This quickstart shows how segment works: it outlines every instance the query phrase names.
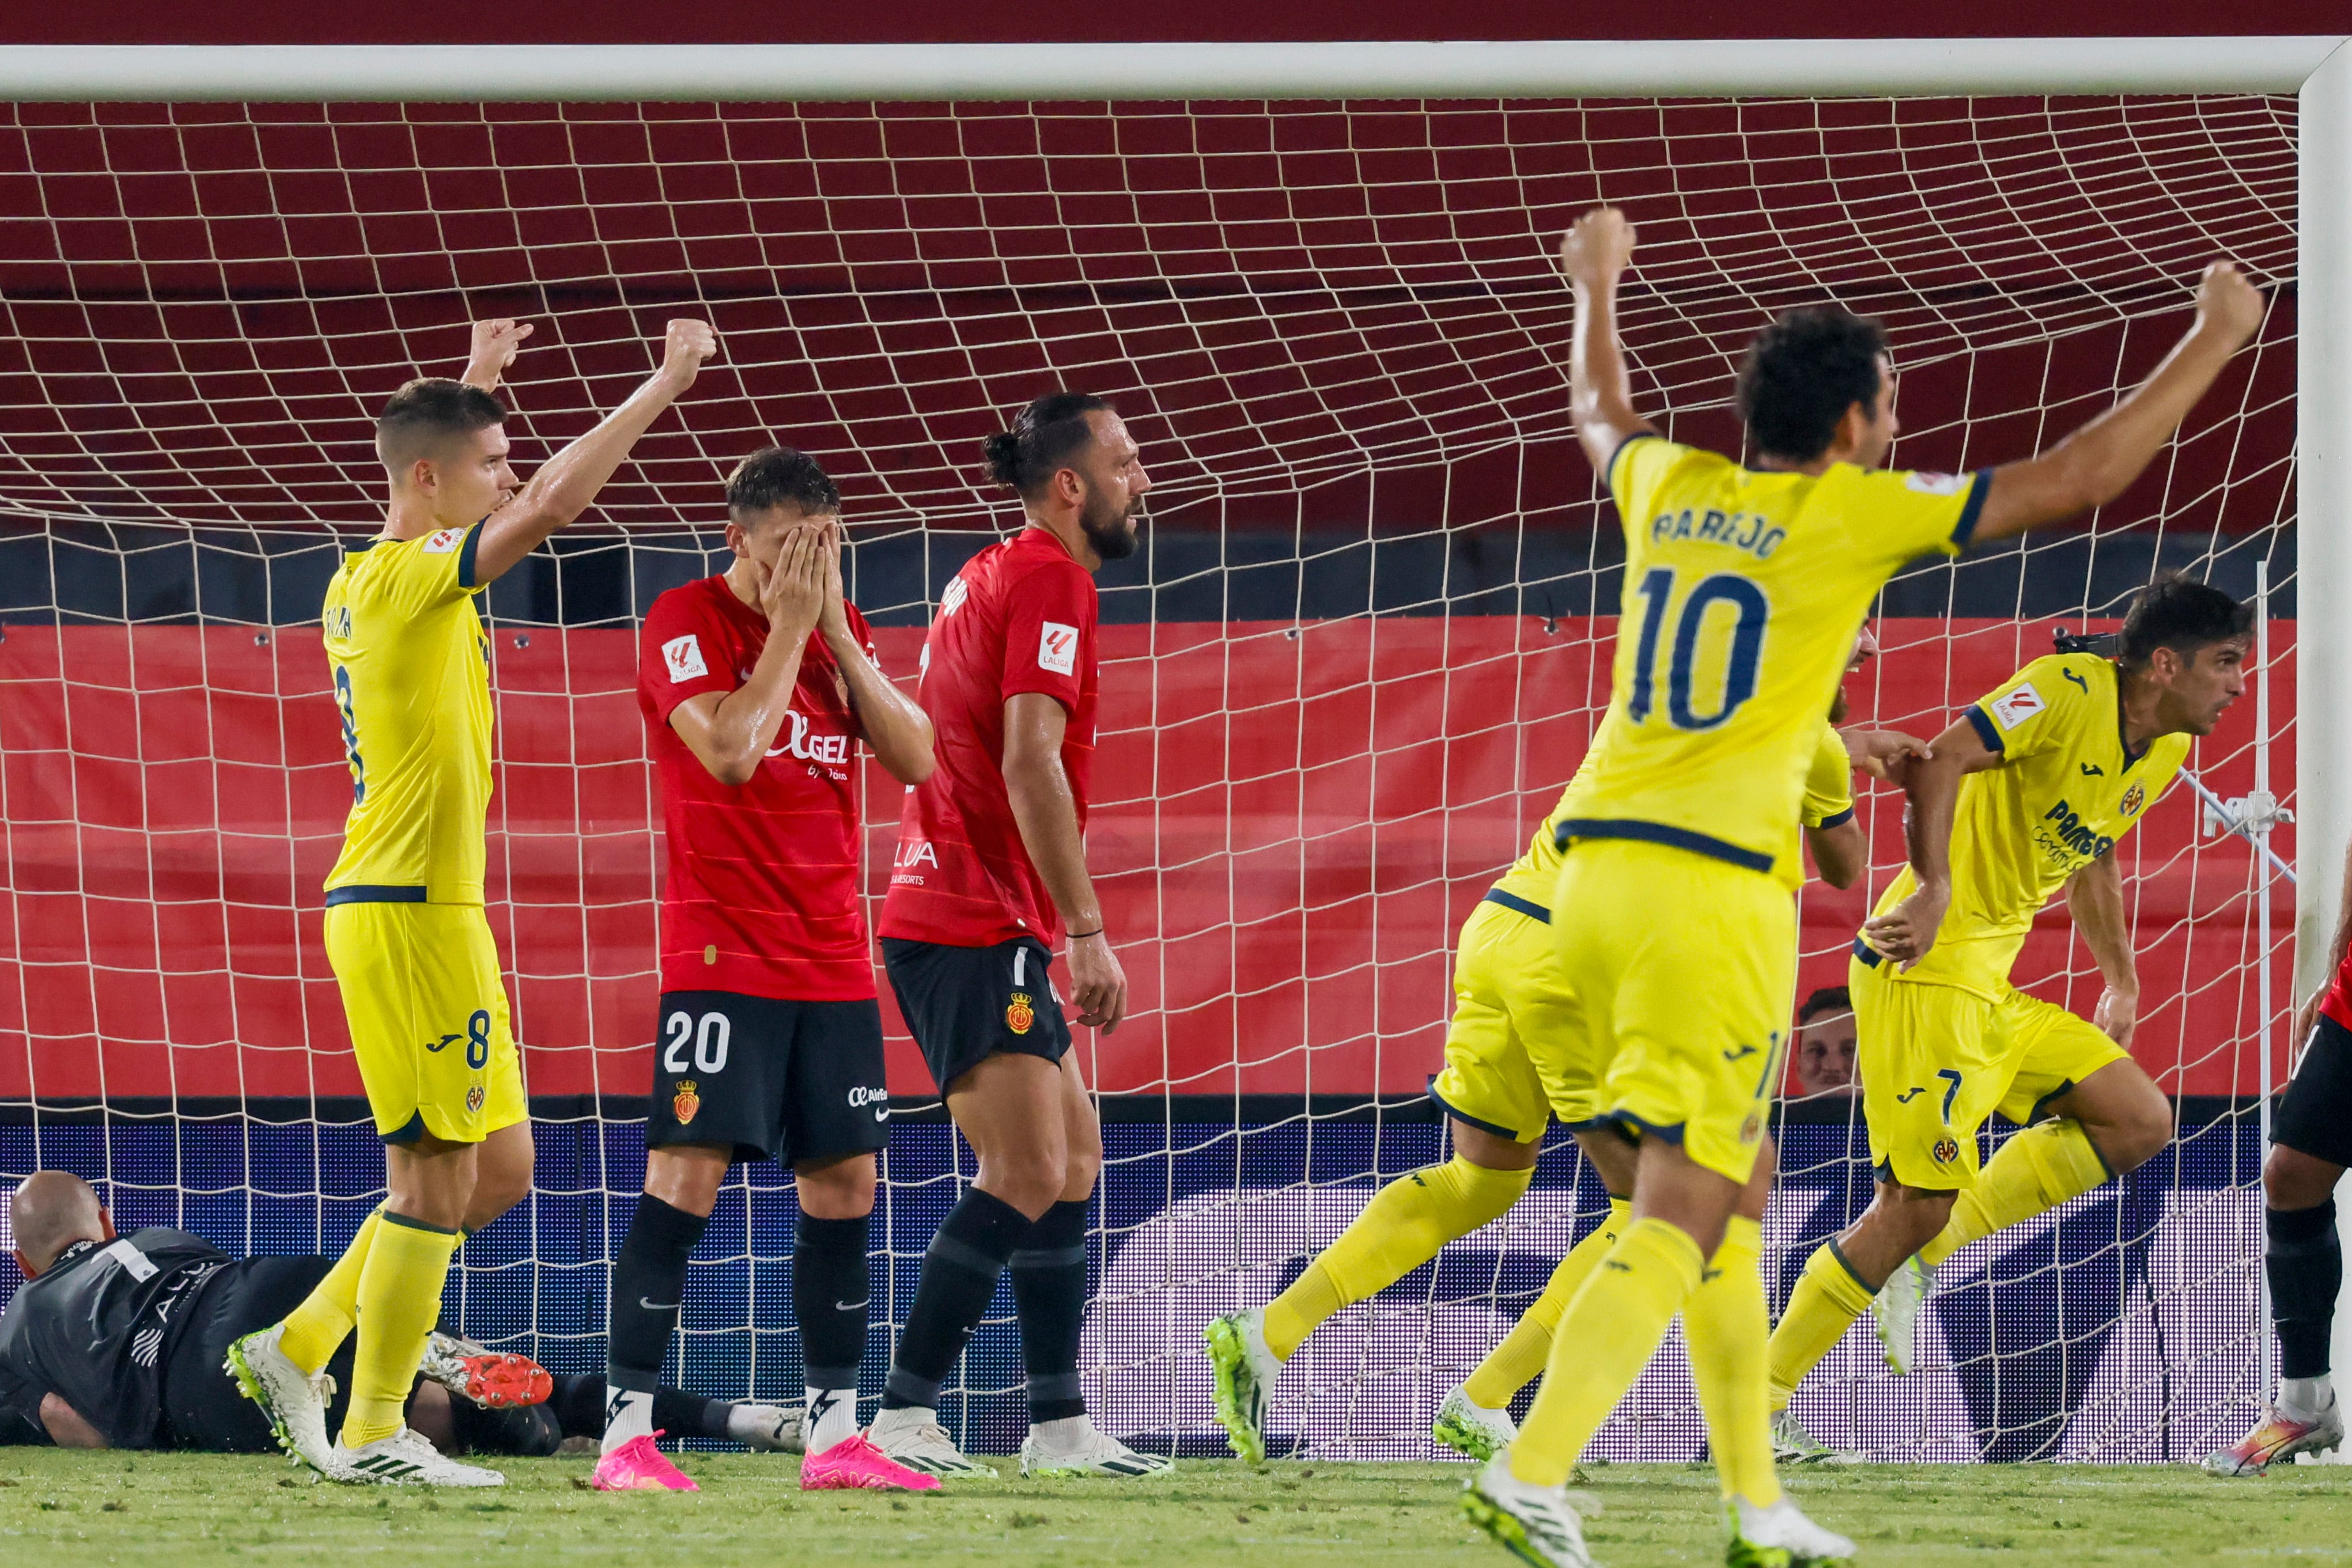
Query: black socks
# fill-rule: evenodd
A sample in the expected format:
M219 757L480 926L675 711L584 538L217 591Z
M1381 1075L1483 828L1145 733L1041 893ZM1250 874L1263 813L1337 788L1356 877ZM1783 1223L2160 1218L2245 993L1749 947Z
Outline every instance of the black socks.
M1006 1263L1032 1229L1031 1221L1015 1207L975 1187L967 1191L941 1224L927 1249L917 1290L881 1400L881 1408L936 1407L940 1387L983 1315Z
M832 1220L801 1215L795 1239L793 1274L794 1308L803 1343L807 1386L824 1389L856 1388L867 1332L869 1298L868 1249L869 1217Z
M2332 1319L2343 1279L2343 1262L2333 1196L2315 1207L2291 1211L2265 1210L2266 1244L2264 1264L2272 1298L2271 1310L2281 1349L2280 1375L2284 1378L2312 1378L2328 1373Z
M640 1200L612 1275L607 1383L614 1388L649 1395L657 1387L660 1366L677 1322L689 1256L707 1228L708 1218L691 1215L646 1193Z
M1087 1412L1079 1384L1077 1362L1087 1297L1087 1202L1057 1202L1034 1224L1008 1261L1023 1338L1031 1423L1081 1416Z

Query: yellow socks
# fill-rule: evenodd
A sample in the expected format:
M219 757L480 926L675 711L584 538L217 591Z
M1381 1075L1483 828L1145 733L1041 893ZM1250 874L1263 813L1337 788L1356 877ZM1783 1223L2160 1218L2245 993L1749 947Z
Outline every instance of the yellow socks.
M341 1257L305 1300L286 1316L279 1349L303 1371L314 1375L323 1368L354 1326L362 1269L382 1218L381 1208L366 1219Z
M2047 1120L2011 1136L1979 1174L1974 1186L1959 1193L1944 1230L1919 1251L1920 1260L1934 1267L1964 1246L2102 1186L2113 1174L2077 1121Z
M1501 1343L1465 1380L1464 1390L1470 1399L1489 1409L1503 1408L1546 1367L1556 1327L1572 1298L1604 1255L1618 1242L1630 1220L1630 1200L1612 1197L1608 1215L1601 1226L1577 1244L1557 1267L1544 1291Z
M1286 1361L1309 1333L1341 1307L1367 1299L1437 1254L1447 1241L1462 1237L1507 1212L1528 1187L1533 1170L1497 1171L1477 1166L1457 1156L1444 1165L1419 1170L1385 1186L1331 1246L1311 1262L1302 1276L1265 1308L1264 1334L1274 1355Z
M1699 1286L1704 1259L1689 1235L1661 1220L1645 1218L1633 1222L1571 1301L1556 1333L1542 1386L1517 1443L1509 1449L1511 1472L1519 1481L1546 1486L1563 1485L1585 1446L1645 1367L1675 1315Z
M1769 1318L1760 1276L1761 1231L1758 1221L1735 1215L1728 1222L1725 1239L1683 1310L1693 1374L1725 1500L1738 1497L1759 1507L1770 1507L1780 1497L1768 1411L1766 1363Z
M1770 1410L1785 1410L1798 1384L1839 1341L1853 1322L1869 1308L1875 1292L1853 1275L1843 1260L1832 1239L1812 1253L1768 1345Z
M344 1447L354 1448L393 1435L404 1424L404 1410L429 1334L440 1313L443 1288L458 1234L389 1213L383 1215L360 1274L357 1304L358 1340L354 1359L352 1396L341 1436Z

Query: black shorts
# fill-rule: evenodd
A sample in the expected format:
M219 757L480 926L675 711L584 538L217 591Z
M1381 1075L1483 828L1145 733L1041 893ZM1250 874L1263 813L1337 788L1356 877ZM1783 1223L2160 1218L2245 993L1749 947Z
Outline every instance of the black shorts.
M877 1000L791 1001L716 991L673 991L661 994L647 1145L731 1145L736 1160L767 1157L786 1165L881 1150L887 1142L888 1099L880 1016Z
M303 1301L332 1268L335 1259L320 1257L264 1257L230 1261L203 1283L184 1309L192 1317L168 1351L162 1383L165 1437L171 1447L195 1451L243 1453L272 1451L277 1447L268 1421L257 1405L244 1396L224 1364L232 1342L278 1322ZM351 1382L352 1339L347 1338L326 1370L335 1378L338 1396L329 1417L329 1432L335 1432Z
M908 1027L941 1093L983 1059L1001 1052L1034 1055L1057 1063L1071 1045L1070 1030L1049 975L1050 953L1035 937L1024 937L992 946L963 947L902 939L882 941L887 971Z
M2271 1141L2331 1164L2352 1168L2352 1031L2323 1013L2317 1019L2302 1060L2276 1105L2272 1124Z

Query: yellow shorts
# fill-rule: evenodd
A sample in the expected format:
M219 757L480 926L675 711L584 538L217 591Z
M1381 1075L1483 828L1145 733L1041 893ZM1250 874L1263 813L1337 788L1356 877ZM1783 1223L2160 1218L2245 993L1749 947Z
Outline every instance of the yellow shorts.
M1793 896L1771 877L1686 851L1641 841L1611 839L1578 841L1563 859L1549 925L1574 1025L1572 1038L1528 1037L1528 1047L1548 1088L1587 1075L1597 1084L1596 1114L1642 1137L1662 1137L1680 1145L1694 1162L1744 1186L1752 1172L1785 1055L1795 986L1796 925ZM1564 1121L1577 1107L1555 1103Z
M1455 1004L1444 1044L1444 1067L1430 1084L1431 1097L1453 1117L1521 1144L1538 1140L1555 1109L1572 1125L1592 1121L1597 1085L1581 1065L1581 1053L1565 1050L1546 1054L1559 1080L1548 1084L1529 1053L1528 1041L1539 1036L1569 1040L1581 1035L1576 1009L1559 980L1550 930L1545 921L1497 902L1482 901L1465 923L1458 945L1454 977Z
M495 945L483 909L478 905L358 902L330 905L325 915L325 950L337 978L357 1061L379 1134L386 1143L411 1143L422 1135L470 1144L528 1117L528 1106Z
M2021 1125L2036 1118L2043 1103L2128 1054L2095 1026L2057 1006L2012 990L1995 1002L1953 986L1904 979L1892 964L1868 965L1858 957L1850 963L1850 984L1858 1034L1857 1057L1873 1165L1881 1178L1926 1190L1957 1190L1973 1186L1979 1166L1979 1131L1993 1111Z

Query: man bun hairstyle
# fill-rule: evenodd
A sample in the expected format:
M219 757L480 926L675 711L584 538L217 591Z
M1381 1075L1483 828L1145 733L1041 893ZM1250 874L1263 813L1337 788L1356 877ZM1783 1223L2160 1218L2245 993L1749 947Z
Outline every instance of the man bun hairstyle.
M793 447L773 445L757 452L740 462L725 481L727 507L730 517L740 523L752 514L791 505L811 517L838 512L842 501L837 487L814 456Z
M1023 409L1009 430L989 437L983 446L991 476L1026 497L1034 494L1094 437L1086 415L1092 412L1109 410L1111 405L1099 396L1063 390L1038 397Z
M2202 648L2250 636L2253 626L2254 606L2235 601L2222 591L2178 572L2158 577L2136 593L2126 612L2117 642L2116 663L2127 671L2145 667L2157 648L2168 648L2188 662Z
M375 438L378 455L388 468L401 472L416 461L444 455L454 441L505 422L509 412L491 393L461 382L440 378L419 378L407 382L394 394L377 418Z
M1741 366L1737 382L1736 406L1756 453L1792 463L1811 463L1827 450L1847 409L1856 403L1874 412L1884 382L1880 361L1887 348L1882 324L1833 305L1790 309L1757 336Z

